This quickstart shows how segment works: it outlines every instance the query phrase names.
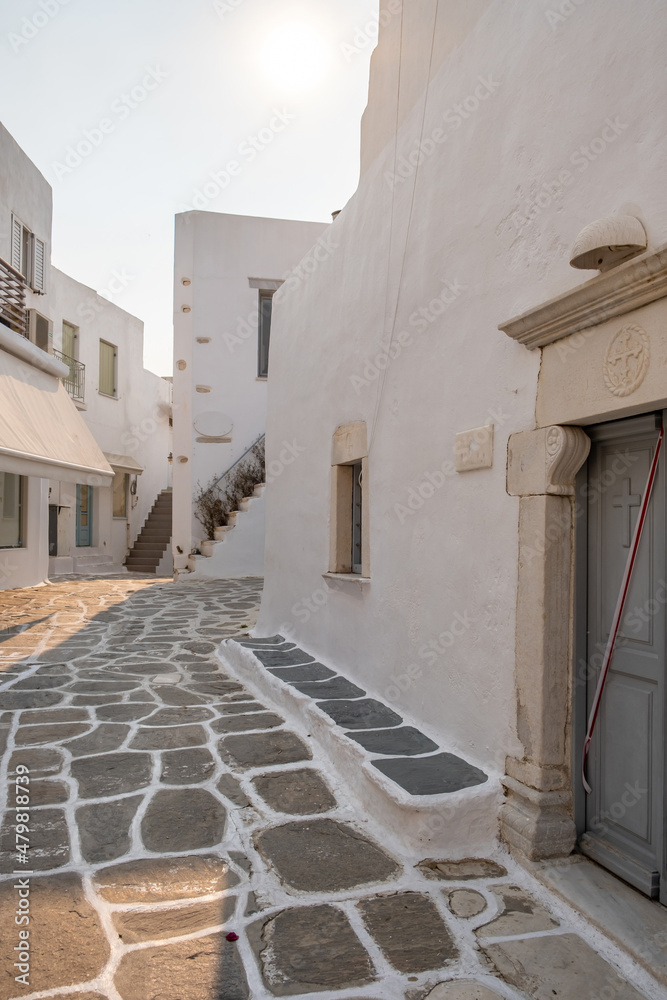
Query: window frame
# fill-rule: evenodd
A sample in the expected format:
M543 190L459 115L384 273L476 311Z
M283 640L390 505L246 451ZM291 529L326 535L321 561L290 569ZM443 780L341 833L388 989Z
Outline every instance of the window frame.
M11 213L11 239L10 256L12 266L21 273L30 289L39 294L45 294L47 258L46 247L46 241L38 238L34 232L28 228L16 214Z
M114 479L112 483L112 518L115 520L128 520L128 510L129 506L128 502L129 486L129 473L119 469L114 471ZM122 476L123 478L123 513L116 513L116 480Z
M268 379L269 354L272 319L274 290L260 289L258 297L258 341L257 364L257 379ZM269 306L268 313L268 320L265 314L264 306L267 302ZM264 329L266 324L269 329Z
M25 513L26 507L27 483L27 477L18 474L2 472L3 478L10 475L15 477L18 481L18 497L17 501L18 509L18 540L17 544L6 545L0 544L0 550L5 550L26 549L26 543L25 531L26 523ZM5 484L3 480L2 506L0 509L0 520L15 520L15 518L5 517L4 507Z
M325 576L341 577L366 583L370 578L369 516L370 506L367 486L368 480L368 456L366 426L365 421L339 427L334 435L332 453L332 472L329 571ZM358 525L354 520L360 515Z
M98 392L107 398L114 399L118 398L118 347L100 337L99 343L98 360ZM113 353L113 392L108 392L101 387L102 375L102 345L112 349Z

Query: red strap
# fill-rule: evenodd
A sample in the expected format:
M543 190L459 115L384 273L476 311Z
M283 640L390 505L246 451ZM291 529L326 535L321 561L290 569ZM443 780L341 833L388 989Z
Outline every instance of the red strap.
M585 790L589 794L593 791L586 778L586 762L600 706L603 691L609 670L626 599L646 517L652 491L657 472L659 458L664 436L664 428L661 428L650 470L646 488L641 505L622 581L621 588L613 618L600 675L591 710L582 755L582 779Z

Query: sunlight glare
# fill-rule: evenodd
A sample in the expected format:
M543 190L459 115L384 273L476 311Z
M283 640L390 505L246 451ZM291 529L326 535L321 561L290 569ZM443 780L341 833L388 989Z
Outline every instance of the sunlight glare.
M321 32L304 22L298 21L285 24L273 32L264 44L261 54L261 64L263 76L270 85L286 91L297 92L313 88L320 83L328 71L332 60L331 49Z

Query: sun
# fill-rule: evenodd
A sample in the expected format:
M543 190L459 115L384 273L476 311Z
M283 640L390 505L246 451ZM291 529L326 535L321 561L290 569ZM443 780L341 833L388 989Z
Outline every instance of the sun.
M267 38L261 49L260 62L262 74L268 84L275 88L285 92L296 93L314 88L324 79L331 65L332 55L330 47L322 33L312 26L302 21L291 21L280 26Z

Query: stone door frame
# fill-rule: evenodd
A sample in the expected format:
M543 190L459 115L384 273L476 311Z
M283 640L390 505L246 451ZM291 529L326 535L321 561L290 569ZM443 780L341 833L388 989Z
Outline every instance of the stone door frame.
M515 660L518 737L524 748L523 758L507 757L504 782L508 797L501 811L501 836L510 847L532 860L569 855L575 843L574 791L579 769L573 746L573 665L575 661L575 481L591 450L585 426L666 408L664 373L667 368L667 248L666 244L598 276L571 291L498 327L529 350L541 350L542 359L536 403L536 429L512 434L508 443L507 492L519 498L519 530Z

